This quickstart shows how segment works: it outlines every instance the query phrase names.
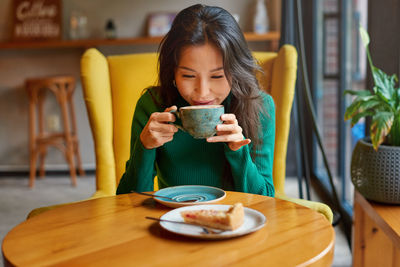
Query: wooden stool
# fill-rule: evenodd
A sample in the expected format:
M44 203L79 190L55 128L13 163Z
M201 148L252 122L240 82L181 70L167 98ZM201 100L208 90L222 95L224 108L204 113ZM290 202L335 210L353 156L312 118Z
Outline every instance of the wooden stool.
M76 156L79 174L84 176L84 172L81 165L81 160L79 150L73 101L72 97L75 89L75 78L71 76L52 76L54 77L35 78L26 80L25 85L29 98L29 143L30 165L30 170L29 187L33 188L36 174L36 165L37 157L40 156L39 176L43 177L45 173L44 168L44 159L47 153L47 146L53 145L62 151L69 165L72 185L76 187L76 166L74 160L74 156ZM43 106L47 90L52 91L55 95L58 103L60 107L63 127L63 131L50 133L45 130L44 123L44 111ZM38 130L35 129L38 125Z

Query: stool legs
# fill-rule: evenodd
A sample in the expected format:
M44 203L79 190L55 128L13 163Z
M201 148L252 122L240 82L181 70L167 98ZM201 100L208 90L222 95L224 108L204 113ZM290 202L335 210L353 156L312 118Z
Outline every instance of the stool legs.
M39 178L44 178L45 174L44 163L45 158L47 154L47 148L43 147L41 147L39 153L39 163L40 161L39 170Z
M86 174L85 173L82 167L82 165L79 148L79 143L78 138L75 138L74 147L74 154L76 157L77 164L79 176L80 175L82 176ZM72 131L76 137L77 135L77 129L74 109L74 105L72 99L72 94L67 95L70 99L70 101L68 101L70 114L71 120Z
M39 156L39 174L42 178L45 175L44 162L47 152L47 146L52 145L58 148L63 152L70 169L71 182L73 186L77 186L76 171L77 166L80 175L84 175L79 150L79 144L77 134L76 123L72 96L75 89L75 81L74 77L68 76L57 76L47 78L31 79L27 80L26 87L29 98L29 146L30 164L29 187L33 187L34 185L37 166L36 163ZM54 93L60 108L63 125L63 131L54 133L47 133L44 126L44 109L43 105L46 94L46 88ZM38 123L36 120L38 117Z
M70 174L73 187L76 186L76 171L74 159L75 149L74 150L75 143L72 137L71 132L71 128L69 123L67 106L68 98L68 89L66 84L57 84L58 88L57 100L58 100L61 110L61 115L62 113L64 131L66 143L65 155L70 167Z
M37 98L38 106L38 135L40 138L44 136L45 132L44 123L44 102L46 95L46 91L42 89L38 91L38 100ZM39 176L40 178L44 178L45 173L44 166L44 160L47 153L47 148L44 146L38 145L37 148L39 156L39 163L40 161L39 170Z
M36 130L35 124L36 126L35 119L36 116L35 111L35 95L32 94L32 92L28 91L29 97L29 149L30 165L29 186L31 189L34 185L36 169L36 147L35 134Z
M79 143L77 140L75 143L74 155L75 153L76 157L76 158L78 166L78 171L79 175L83 176L85 175L85 171L83 170L82 165L79 149Z

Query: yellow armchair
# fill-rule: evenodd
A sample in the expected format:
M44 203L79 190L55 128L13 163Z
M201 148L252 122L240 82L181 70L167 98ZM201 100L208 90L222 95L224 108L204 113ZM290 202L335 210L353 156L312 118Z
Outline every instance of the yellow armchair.
M295 90L295 86L297 67L297 52L294 46L289 45L285 45L280 48L279 53L254 52L253 54L264 71L264 75L258 78L264 90L268 92L273 97L276 107L276 131L273 170L273 179L276 193L275 194L276 198L287 200L308 207L321 213L332 223L333 218L333 214L329 206L322 203L300 199L292 198L286 195L285 190L286 166L286 158L288 139L290 127L290 115L292 107Z
M131 122L136 103L145 87L157 84L157 53L123 55L106 57L97 50L92 48L87 50L82 57L81 64L81 76L83 89L95 146L96 162L96 191L92 198L115 195L117 185L125 170L125 163L129 159L130 145ZM264 70L264 75L258 77L262 86L274 99L276 106L276 135L273 170L274 185L276 190L276 197L294 202L316 210L325 216L332 223L332 212L326 204L299 199L294 199L286 196L284 189L285 181L286 155L290 122L290 115L294 94L297 65L297 52L293 46L285 45L277 53L267 52L254 52L254 56ZM50 207L34 210L32 216ZM157 179L155 179L155 191L157 188Z
M115 195L117 185L125 170L125 163L129 159L130 147L131 123L136 104L142 93L144 88L157 84L157 54L153 53L109 56L107 58L97 50L92 48L86 51L82 57L81 62L81 77L85 100L95 145L96 165L96 183L97 187L94 197Z

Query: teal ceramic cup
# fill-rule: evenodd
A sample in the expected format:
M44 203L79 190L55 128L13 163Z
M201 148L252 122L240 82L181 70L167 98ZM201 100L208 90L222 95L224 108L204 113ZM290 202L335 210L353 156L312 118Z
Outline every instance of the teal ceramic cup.
M222 114L224 114L224 105L199 105L197 106L191 106L181 107L179 110L171 111L177 118L174 124L180 129L188 133L192 136L197 139L207 138L216 135L216 126L223 123L220 118Z

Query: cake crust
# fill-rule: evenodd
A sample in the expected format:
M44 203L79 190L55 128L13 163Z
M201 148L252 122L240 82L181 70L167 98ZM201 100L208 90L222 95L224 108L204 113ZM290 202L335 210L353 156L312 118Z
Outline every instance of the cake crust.
M190 210L182 211L181 214L185 222L191 223L203 226L206 226L218 229L225 230L234 230L238 228L243 224L244 220L244 209L242 203L237 203L232 206L226 211L207 209L209 210Z

